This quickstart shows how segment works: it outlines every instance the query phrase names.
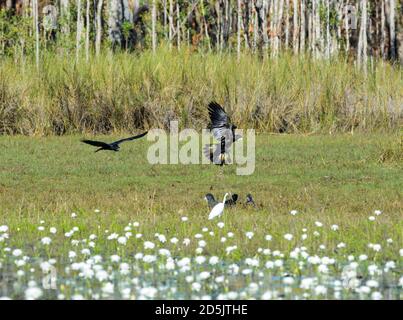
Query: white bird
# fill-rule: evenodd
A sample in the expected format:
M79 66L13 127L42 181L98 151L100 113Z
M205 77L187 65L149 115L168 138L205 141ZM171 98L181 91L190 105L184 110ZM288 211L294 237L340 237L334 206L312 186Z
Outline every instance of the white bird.
M216 204L211 211L209 215L208 219L211 220L216 217L222 215L224 209L226 198L228 195L228 193L226 193L223 199L223 202Z

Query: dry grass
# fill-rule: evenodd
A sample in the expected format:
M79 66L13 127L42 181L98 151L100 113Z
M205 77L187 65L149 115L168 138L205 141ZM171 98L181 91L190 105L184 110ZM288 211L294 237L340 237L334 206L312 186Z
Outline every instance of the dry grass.
M307 58L284 55L276 60L261 60L255 56L244 55L238 64L234 55L191 53L185 50L179 52L160 49L155 56L151 53L103 55L98 59L92 58L89 64L75 65L73 57L50 54L43 57L39 75L31 60L21 61L6 58L0 62L0 133L35 135L61 134L83 132L104 133L130 131L135 129L166 126L170 119L178 119L181 126L200 128L207 124L206 104L213 98L226 106L235 121L244 127L253 127L268 132L339 132L380 130L395 130L402 121L403 81L401 69L382 63L376 64L367 77L350 65L341 60L325 61L313 61Z

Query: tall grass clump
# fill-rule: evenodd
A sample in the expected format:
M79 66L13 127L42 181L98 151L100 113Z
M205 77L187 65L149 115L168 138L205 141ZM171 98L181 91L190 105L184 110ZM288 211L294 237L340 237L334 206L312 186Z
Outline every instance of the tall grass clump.
M74 63L74 57L44 53L39 73L33 61L27 60L23 63L6 57L0 63L0 134L57 135L80 132L104 133L136 130L134 129L168 126L170 120L179 120L181 126L204 128L207 122L206 104L213 99L225 105L234 120L241 126L272 132L334 132L382 130L396 130L402 122L403 110L403 80L401 67L379 62L366 75L350 64L340 59L329 61L315 60L301 56L283 55L275 59L263 59L250 55L243 55L239 62L234 54L196 53L185 49L181 51L160 48L155 54L145 51L140 54L126 53L105 53L96 58L92 57L89 62Z

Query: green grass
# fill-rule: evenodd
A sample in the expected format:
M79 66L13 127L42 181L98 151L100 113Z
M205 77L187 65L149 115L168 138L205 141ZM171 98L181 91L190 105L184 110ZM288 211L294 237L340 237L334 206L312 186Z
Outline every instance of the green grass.
M252 230L263 239L265 231L277 236L279 247L285 249L289 244L280 236L288 232L299 234L304 226L310 228L317 219L327 225L338 224L355 244L354 251L364 250L368 242L381 242L390 237L395 240L394 251L401 244L403 207L402 202L403 178L401 162L379 163L383 147L399 139L396 135L373 134L363 135L304 136L300 135L259 135L257 141L256 170L251 176L236 176L234 166L219 167L211 165L149 165L145 154L150 143L144 140L124 144L118 153L106 152L94 153L92 148L79 142L80 136L49 137L45 138L14 136L0 136L0 146L3 151L0 156L0 222L27 231L14 235L21 243L38 236L37 225L42 219L67 231L74 225L79 224L83 231L94 229L99 225L110 230L120 229L129 222L142 221L144 233L162 232L183 238L188 233L200 232L201 227L216 224L207 220L209 211L203 198L206 192L210 192L220 199L225 192L238 193L243 201L247 193L251 192L259 206L259 210L245 209L241 205L225 212L224 219L229 230L242 232ZM370 223L367 218L377 209L384 211L381 219ZM192 222L185 227L179 222L182 215L188 216ZM241 247L244 254L256 249L246 245ZM71 220L70 215L73 211L78 213L80 220ZM302 214L292 217L289 213L294 208ZM117 137L99 135L99 139L112 140ZM322 241L333 243L332 235ZM94 209L100 209L102 213L94 213Z

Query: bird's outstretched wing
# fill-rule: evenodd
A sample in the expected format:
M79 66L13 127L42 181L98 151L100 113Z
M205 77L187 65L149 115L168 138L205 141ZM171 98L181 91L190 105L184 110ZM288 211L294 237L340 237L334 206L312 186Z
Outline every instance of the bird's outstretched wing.
M229 127L230 123L230 120L224 109L216 102L213 101L209 103L208 107L209 115L211 123L211 127L214 128Z
M109 144L108 144L104 142L99 141L87 140L84 139L80 141L87 144L94 146L99 147L103 148L102 147L106 148L110 147Z
M138 135L126 138L113 142L112 144L117 145L123 142L128 141L134 140L140 138L144 136L149 132L147 131Z
M228 141L233 140L233 128L231 120L225 111L218 103L213 101L209 103L208 108L210 120L210 124L209 127L213 134L214 138L220 141L223 136Z

